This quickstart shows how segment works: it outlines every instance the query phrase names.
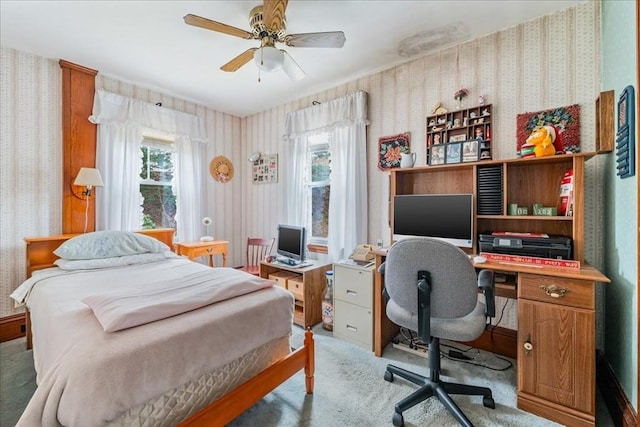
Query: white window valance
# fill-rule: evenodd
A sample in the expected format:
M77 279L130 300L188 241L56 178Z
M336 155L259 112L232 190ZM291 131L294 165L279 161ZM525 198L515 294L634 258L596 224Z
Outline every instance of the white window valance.
M357 125L368 125L367 112L367 93L363 91L358 91L351 94L329 101L292 112L287 114L284 132L284 140L293 140L302 134L308 135L318 133L326 132L337 127Z
M102 124L112 122L133 124L143 129L150 129L156 132L160 132L177 137L187 137L192 141L203 142L207 140L204 124L198 116L158 106L154 104L116 94L102 90L96 90L94 98L93 112L88 121L96 124Z

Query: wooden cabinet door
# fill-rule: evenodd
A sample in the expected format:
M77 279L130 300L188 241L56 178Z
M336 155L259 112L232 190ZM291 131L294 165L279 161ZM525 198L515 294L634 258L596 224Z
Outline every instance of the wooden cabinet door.
M570 308L559 305L519 299L518 307L518 391L592 415L595 411L595 316L592 310Z

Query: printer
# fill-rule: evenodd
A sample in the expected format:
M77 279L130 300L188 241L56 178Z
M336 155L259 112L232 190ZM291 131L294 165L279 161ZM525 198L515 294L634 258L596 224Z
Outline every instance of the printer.
M490 234L480 234L479 243L479 251L485 252L521 256L525 256L568 260L572 259L572 241L569 237L529 233L519 233L497 232Z

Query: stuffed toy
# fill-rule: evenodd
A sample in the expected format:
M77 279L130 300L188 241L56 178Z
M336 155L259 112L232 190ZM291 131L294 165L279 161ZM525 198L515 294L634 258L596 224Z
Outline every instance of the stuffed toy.
M551 125L545 125L535 128L521 148L521 157L541 157L564 153L564 150L560 133L556 127Z

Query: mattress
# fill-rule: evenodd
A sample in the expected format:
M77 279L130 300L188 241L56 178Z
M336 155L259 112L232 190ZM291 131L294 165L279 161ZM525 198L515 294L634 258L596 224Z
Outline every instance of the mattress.
M38 387L17 425L70 426L97 426L123 422L128 425L133 417L144 425L162 425L163 418L177 419L202 406L243 380L234 373L241 371L247 377L288 352L288 341L293 319L293 297L287 291L275 286L226 300L178 315L116 332L105 332L91 310L81 300L107 288L110 292L149 280L165 281L180 278L209 267L180 258L146 264L52 275L38 282L27 297L27 304L31 312L35 363Z

